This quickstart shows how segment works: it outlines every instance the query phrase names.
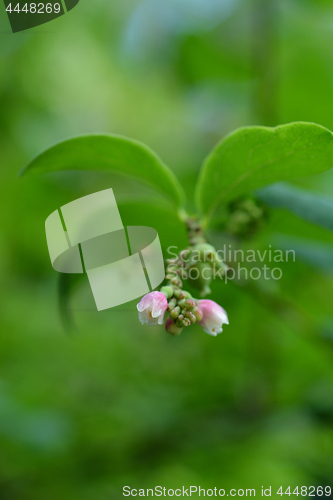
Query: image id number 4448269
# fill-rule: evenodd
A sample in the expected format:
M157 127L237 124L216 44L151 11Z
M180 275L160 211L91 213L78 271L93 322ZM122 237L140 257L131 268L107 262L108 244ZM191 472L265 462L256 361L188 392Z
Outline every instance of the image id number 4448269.
M327 486L323 487L324 486L305 486L297 487L292 491L290 486L284 490L282 486L278 489L277 494L282 496L285 495L291 496L290 495L310 496L317 497L325 496L327 497L331 496L331 487Z
M54 5L51 3L25 3L20 9L20 3L17 3L13 8L11 3L6 7L6 11L10 13L14 12L21 13L19 12L26 13L30 13L32 14L37 13L44 14L59 13L61 9L60 3L55 3Z

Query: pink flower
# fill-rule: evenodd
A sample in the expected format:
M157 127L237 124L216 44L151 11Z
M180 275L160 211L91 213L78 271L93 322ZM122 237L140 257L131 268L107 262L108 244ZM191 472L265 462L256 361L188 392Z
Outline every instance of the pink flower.
M168 306L167 300L164 294L155 290L154 292L149 293L143 297L137 306L139 313L139 319L142 324L146 323L151 326L154 326L158 324L163 324L164 319L164 315Z
M211 300L198 300L198 308L203 316L199 323L201 325L205 332L211 335L216 336L217 334L222 332L222 324L229 324L228 317L226 311L218 304Z

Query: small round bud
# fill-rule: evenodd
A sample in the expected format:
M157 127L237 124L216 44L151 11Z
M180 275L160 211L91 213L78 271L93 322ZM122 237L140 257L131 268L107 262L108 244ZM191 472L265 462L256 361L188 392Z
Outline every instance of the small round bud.
M189 310L192 310L196 305L194 300L192 299L186 299L185 302L185 308Z
M171 298L173 295L173 288L170 286L165 286L161 288L160 291L162 293L166 296L167 299L171 299Z
M173 335L179 335L182 331L182 327L178 327L172 320L171 318L167 318L165 325L165 328L167 332Z
M170 311L174 309L176 307L177 303L177 300L174 296L168 303L168 310Z
M176 319L179 316L180 312L180 308L178 305L177 307L173 308L171 312L170 311L170 316L172 319Z
M196 318L194 314L191 311L187 311L185 316L187 317L185 318L188 318L192 324L196 322Z
M187 318L184 318L181 322L183 326L189 326L191 325L191 321Z
M216 252L215 248L211 245L207 243L199 243L201 244L197 244L194 248L199 254L200 260L202 262L213 262L216 258Z
M176 277L172 277L171 282L173 285L177 285L178 286L179 279Z
M192 313L195 317L197 322L201 321L202 317L203 317L203 313L200 311L198 307L196 307L191 311Z
M186 298L186 292L183 291L179 289L178 289L174 291L174 295L178 300L182 300L182 299Z
M178 300L178 305L182 308L186 307L185 306L185 301L186 299L185 298L181 300Z

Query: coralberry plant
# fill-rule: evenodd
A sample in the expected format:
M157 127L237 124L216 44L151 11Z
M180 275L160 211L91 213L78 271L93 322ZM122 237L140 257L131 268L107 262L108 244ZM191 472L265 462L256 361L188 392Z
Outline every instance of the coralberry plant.
M198 322L207 333L214 336L221 332L223 323L229 324L226 311L219 305L211 300L199 300L193 297L190 292L185 290L183 281L191 278L191 272L195 271L194 276L191 280L191 284L198 288L201 297L203 297L212 292L209 287L212 268L217 269L221 278L226 271L227 265L218 256L214 247L206 242L200 223L196 217L187 217L186 223L190 245L181 251L178 256L166 261L166 285L161 288L159 292L152 292L144 296L137 306L141 323L153 326L164 322L165 313L169 312L169 316L165 322L165 328L171 335L179 335L184 328Z
M182 185L172 171L146 146L134 140L114 135L93 135L81 136L66 140L50 148L38 155L23 169L22 174L31 172L42 173L60 170L97 170L124 175L147 185L159 192L170 202L175 217L186 225L189 244L174 257L166 261L166 281L160 290L149 293L137 305L140 322L159 326L164 323L167 331L176 336L185 328L197 322L208 334L215 335L222 331L222 325L228 323L228 317L223 308L212 300L204 298L210 291L210 283L213 267L222 275L227 272L227 266L218 256L216 249L208 243L206 237L211 227L223 234L233 235L235 243L261 229L268 207L282 207L310 221L332 229L332 205L316 195L280 182L323 172L333 167L333 133L323 127L312 123L298 122L272 128L258 126L241 128L225 137L212 151L206 159L199 174L194 195L196 214L189 216L186 211L186 202ZM60 289L63 317L67 314L64 305L69 294L65 275L60 275L58 279L63 280ZM187 288L189 283L198 290L199 298L193 297ZM141 198L136 201L139 208L148 201ZM145 218L142 225L149 225L149 221Z

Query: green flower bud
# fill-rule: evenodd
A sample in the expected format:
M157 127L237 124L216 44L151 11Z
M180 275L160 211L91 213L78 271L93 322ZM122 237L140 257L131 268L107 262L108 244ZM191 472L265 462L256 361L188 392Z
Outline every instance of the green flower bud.
M174 297L169 301L168 306L168 310L170 311L174 309L176 307L177 303L177 299Z
M192 299L186 299L185 304L186 309L192 310L196 305L194 300Z
M182 325L185 326L190 326L191 322L188 318L184 318L181 322Z
M190 311L187 311L185 315L185 317L189 319L192 324L196 322L196 318L194 314Z
M178 305L186 310L192 310L195 306L196 305L194 300L190 298L186 299L183 299L177 303L179 304Z
M170 317L173 319L177 319L178 315L179 317L180 311L181 311L179 306L175 307L170 313Z
M258 230L264 221L266 214L264 209L258 201L251 198L241 198L234 201L229 205L229 218L226 224L226 230L239 236L249 236Z
M182 287L182 282L178 277L174 277L169 281L174 285L180 287Z
M195 245L193 249L197 251L199 255L200 261L201 262L213 262L216 258L216 252L215 248L211 245L207 243L201 243L196 245Z
M174 292L172 287L170 286L163 286L159 291L165 295L167 299L171 299L171 296L172 298Z
M203 313L200 311L198 307L196 307L191 311L192 313L195 317L197 322L201 321L203 316Z

